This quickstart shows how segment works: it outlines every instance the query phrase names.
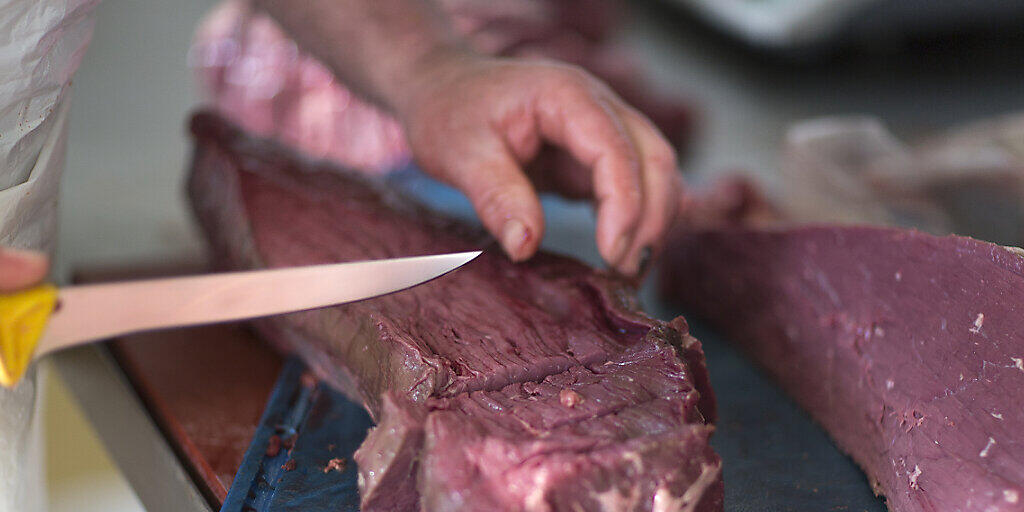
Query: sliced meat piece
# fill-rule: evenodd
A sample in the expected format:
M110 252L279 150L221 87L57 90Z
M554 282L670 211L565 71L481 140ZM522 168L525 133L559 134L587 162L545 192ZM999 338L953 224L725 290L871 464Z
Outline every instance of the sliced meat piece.
M721 509L720 461L706 444L716 412L699 343L689 336L683 319L666 324L637 312L635 295L624 283L568 258L542 253L526 264L512 264L483 233L432 213L410 199L328 165L306 162L266 141L252 139L212 114L199 114L191 124L198 143L190 186L195 211L221 263L231 268L277 267L449 252L487 246L485 254L455 273L403 292L361 302L271 318L255 323L265 337L285 350L300 354L318 376L362 403L379 424L358 454L364 510L449 509L456 494L479 504L494 499L501 510L573 510L574 503L592 503L592 493L616 486L632 500L626 510L653 510L660 503L692 503L686 510ZM534 455L540 495L507 494L483 480L471 489L457 475L479 462L436 447L462 442L465 450L493 442L523 451L556 434L594 449ZM536 422L528 431L492 409L470 406L477 397L515 393L534 385L543 390L547 379L571 388L583 398L574 408L560 405L558 392L551 391L546 402L506 395L518 417ZM444 435L455 427L468 429L466 437ZM652 417L657 400L664 400L657 421ZM591 483L591 488L578 489L577 477ZM562 478L543 476L558 466ZM585 379L591 387L562 379Z
M670 347L655 343L636 353L589 368L576 367L538 383L513 384L500 391L483 391L430 402L431 412L427 418L420 481L424 489L423 504L432 510L466 510L507 509L509 503L521 503L534 510L675 510L705 510L720 507L721 464L706 442L714 427L705 424L698 408L699 394L685 385L687 369ZM570 407L560 399L567 390L577 396L578 403Z
M705 424L699 406L703 398L689 383L687 365L678 359L676 349L654 339L612 360L590 367L577 366L538 382L515 383L496 391L479 391L415 404L388 397L385 407L394 409L356 454L368 499L393 504L398 477L418 470L424 506L429 510L472 510L495 509L573 510L711 510L721 506L720 462L706 442L714 427ZM395 455L425 439L418 469L413 458L404 468L394 464ZM579 397L574 405L567 405L560 399L567 391Z
M886 228L828 226L764 229L729 227L703 230L690 226L675 231L666 249L663 291L734 339L824 426L842 449L851 455L866 472L877 493L885 495L891 511L1024 511L1024 364L1024 251L966 238L933 236L918 232Z

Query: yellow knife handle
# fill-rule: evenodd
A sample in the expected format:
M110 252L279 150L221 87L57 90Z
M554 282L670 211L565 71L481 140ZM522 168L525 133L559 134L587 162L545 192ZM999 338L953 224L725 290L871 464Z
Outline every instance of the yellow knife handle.
M0 294L0 385L10 388L18 383L31 362L35 348L45 329L47 322L55 307L57 299L57 287L46 284L12 294Z

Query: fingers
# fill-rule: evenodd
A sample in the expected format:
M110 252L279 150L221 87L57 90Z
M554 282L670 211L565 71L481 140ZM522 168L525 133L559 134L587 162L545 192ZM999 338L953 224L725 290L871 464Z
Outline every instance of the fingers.
M7 248L0 248L0 292L8 293L32 286L42 281L48 272L48 258L42 253L34 251L29 251Z
M536 252L543 237L544 227L543 210L535 190L506 146L491 132L453 138L457 141L457 146L449 146L437 162L426 169L429 173L463 191L472 203L485 228L497 238L504 250L513 261L521 261L529 258Z
M661 245L662 237L675 218L683 191L682 180L677 170L674 150L650 121L630 107L620 104L617 109L627 127L640 155L643 190L643 212L636 227L633 243L628 250L626 255L617 267L623 273L631 275L643 270L644 260Z
M423 170L461 190L469 197L485 227L496 236L513 261L525 260L536 251L544 234L543 212L534 186L519 164L535 158L543 140L567 151L580 165L575 172L559 172L557 176L541 176L537 184L578 195L590 193L595 201L597 220L595 237L599 251L609 265L626 274L636 274L642 258L656 248L675 213L681 186L672 149L647 119L622 103L609 89L578 69L555 63L474 62L448 82L432 82L432 94L424 94L404 113L408 139Z
M569 81L546 92L537 106L540 131L546 139L570 152L574 158L592 171L592 186L597 212L596 242L602 256L612 267L620 268L636 244L634 239L635 231L643 212L643 188L640 157L627 128L609 104L598 97L583 79Z

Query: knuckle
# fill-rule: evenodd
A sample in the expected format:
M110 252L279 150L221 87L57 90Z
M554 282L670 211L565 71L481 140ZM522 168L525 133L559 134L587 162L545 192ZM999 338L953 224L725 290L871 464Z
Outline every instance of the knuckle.
M553 84L566 93L592 95L590 75L580 67L572 65L564 65L552 76Z
M668 144L663 141L658 141L658 143L654 144L647 155L647 159L650 165L660 172L669 172L675 175L675 170L677 166L677 160L675 152Z
M623 168L626 172L622 172L618 173L618 186L624 189L628 192L635 192L639 193L639 189L641 182L641 173L643 166L641 161L629 145L628 141L622 140L621 145L618 149Z
M630 224L637 222L643 214L644 206L643 196L638 187L623 187L616 190L609 197L613 202L617 204L617 208L624 217L623 220Z
M599 178L604 186L612 193L617 196L631 202L638 202L642 196L641 189L642 180L636 160L624 154L619 168Z
M495 184L483 188L477 192L474 202L480 214L486 218L493 218L504 215L508 212L510 207L522 204L523 191L519 187L513 186L503 186Z
M634 187L627 190L625 197L626 201L639 213L642 209L644 199L643 195L638 187Z

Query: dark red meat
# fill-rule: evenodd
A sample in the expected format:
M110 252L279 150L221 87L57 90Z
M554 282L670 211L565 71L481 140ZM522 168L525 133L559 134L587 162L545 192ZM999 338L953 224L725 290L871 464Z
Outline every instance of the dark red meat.
M568 258L543 253L526 264L511 264L481 232L432 213L408 199L331 166L306 162L267 142L251 139L212 114L199 114L191 124L198 143L190 185L193 206L219 260L231 268L275 267L457 251L486 245L486 253L459 271L414 289L363 302L276 317L255 324L270 341L302 356L317 375L364 405L379 424L355 457L360 469L363 510L470 510L486 506L501 510L720 510L722 495L720 461L707 444L716 412L699 343L689 335L682 319L665 324L635 310L635 297L625 284ZM566 388L582 397L572 408L562 405L560 395Z
M937 511L1024 511L1024 276L1024 251L961 237L938 237L907 230L863 227L817 227L758 229L731 226L701 229L692 225L678 228L669 242L663 267L664 291L734 339L828 430L839 446L862 465L876 491L885 495L890 509L898 512Z

